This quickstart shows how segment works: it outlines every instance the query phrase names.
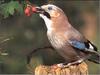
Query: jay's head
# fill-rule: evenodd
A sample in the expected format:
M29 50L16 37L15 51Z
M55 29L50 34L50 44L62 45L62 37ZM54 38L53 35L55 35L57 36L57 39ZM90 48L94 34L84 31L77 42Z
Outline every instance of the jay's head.
M39 12L39 14L43 14L42 15L47 17L48 19L57 18L65 13L58 7L54 5L50 4L46 5L44 5L40 7L37 7L37 12Z
M50 28L52 24L52 28L53 28L55 24L56 28L58 27L61 28L59 27L63 25L61 24L65 25L65 23L68 23L67 18L64 12L63 11L63 10L56 6L51 4L46 4L48 5L44 5L40 7L36 7L37 9L37 13L39 13L40 17L42 17L44 20L46 24L47 28Z

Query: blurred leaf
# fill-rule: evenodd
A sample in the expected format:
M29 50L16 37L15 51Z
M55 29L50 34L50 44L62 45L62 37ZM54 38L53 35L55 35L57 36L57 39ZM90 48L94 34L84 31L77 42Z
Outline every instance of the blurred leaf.
M9 17L9 15L14 15L15 10L19 12L21 15L23 11L23 10L22 6L16 1L10 1L9 3L5 3L1 5L0 4L1 13L4 17L5 18Z
M4 56L8 55L8 53L0 53L0 55Z

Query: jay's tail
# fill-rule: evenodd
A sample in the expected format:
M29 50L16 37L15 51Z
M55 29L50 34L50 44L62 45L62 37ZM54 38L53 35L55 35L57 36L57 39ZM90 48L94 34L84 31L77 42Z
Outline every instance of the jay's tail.
M98 64L100 64L100 53L96 52L97 53L91 53L91 55L89 59L88 60Z

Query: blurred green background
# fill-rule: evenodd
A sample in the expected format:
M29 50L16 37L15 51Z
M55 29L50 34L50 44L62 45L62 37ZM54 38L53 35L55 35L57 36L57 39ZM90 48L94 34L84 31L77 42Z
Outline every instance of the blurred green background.
M1 55L0 56L0 74L23 74L30 73L28 69L27 68L27 63L26 56L34 49L47 46L50 46L50 44L48 41L46 34L46 28L44 22L39 16L38 14L33 14L33 15L29 17L25 16L24 11L24 7L23 7L21 15L15 12L11 14L5 18L2 17L2 14L0 14L0 52L7 52L8 54L7 56ZM99 41L100 41L99 36L100 38L99 28L100 30L99 23L99 0L84 1L80 0L76 1L60 0L59 0L26 0L33 4L41 6L41 5L50 3L58 6L63 9L63 10L66 14L68 17L70 23L84 35L85 35L85 37L91 41L100 49L99 45L100 45ZM58 63L62 61L58 54L50 49L45 49L47 50L41 50L34 53L30 63L33 69L38 65L43 64L50 65L56 63ZM91 62L87 62L89 66L89 73L92 74L100 74L100 66ZM0 3L1 4L8 3L12 0L1 0ZM17 1L19 1L19 3L24 5L26 1L22 0L16 0ZM8 39L10 40L6 41L4 40ZM5 41L5 42L2 43L2 41ZM13 0L14 2L15 0ZM19 9L21 9L20 7ZM2 10L1 8L0 10Z

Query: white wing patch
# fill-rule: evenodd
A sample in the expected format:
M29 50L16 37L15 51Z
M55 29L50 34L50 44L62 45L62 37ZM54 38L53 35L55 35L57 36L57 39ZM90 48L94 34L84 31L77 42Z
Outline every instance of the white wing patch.
M89 43L89 47L90 49L94 49L94 47L90 44L92 43Z

